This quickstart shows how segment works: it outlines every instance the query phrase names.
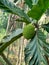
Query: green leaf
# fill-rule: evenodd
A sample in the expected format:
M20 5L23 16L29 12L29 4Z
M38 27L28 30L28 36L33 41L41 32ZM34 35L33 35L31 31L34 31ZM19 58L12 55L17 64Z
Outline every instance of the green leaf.
M49 23L45 24L44 25L43 23L42 28L44 28L44 30L46 30L49 34Z
M6 11L20 16L21 17L25 18L28 22L31 22L27 14L25 14L23 10L22 10L13 3L8 0L0 0L0 8L6 10Z
M49 6L49 0L39 0L37 5L34 5L30 11L28 11L29 18L30 17L32 17L34 19L39 20L43 14Z
M38 2L38 0L25 0L25 2L31 9L32 7L32 6L37 4Z
M6 46L7 47L16 40L22 36L22 34L23 30L21 29L19 29L13 32L9 35L5 36L2 40L0 44L2 44L0 47L0 53L5 50Z
M44 40L46 39L45 36L41 30L38 30L36 36L34 37L34 39L31 40L27 45L25 49L25 63L26 63L26 65L43 65L44 64L44 65L49 65L47 64L47 61L45 57L44 54L47 54L47 51L45 50L45 48L47 49L47 48L49 45L47 46L46 42ZM46 47L44 48L44 47ZM44 51L44 52L43 52Z

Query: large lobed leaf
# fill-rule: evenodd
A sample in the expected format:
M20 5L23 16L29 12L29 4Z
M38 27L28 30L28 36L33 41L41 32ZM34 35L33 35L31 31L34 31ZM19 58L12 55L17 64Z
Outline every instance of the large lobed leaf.
M25 14L23 10L22 10L17 6L13 3L8 0L0 0L0 8L6 10L6 11L20 16L21 17L25 18L27 21L25 22L29 21L27 22L31 22L27 14Z
M20 37L22 36L22 34L23 30L21 29L19 29L13 32L9 35L5 36L0 43L1 44L2 44L0 47L0 53L4 51L6 47L7 47L16 40Z
M32 39L29 43L29 45L28 43L25 49L25 61L26 65L48 65L47 62L45 55L49 56L49 51L48 53L49 48L49 44L45 42L46 38L46 37L41 30L38 30L36 35L35 35L34 39Z
M39 0L37 5L32 6L32 8L29 12L28 10L28 15L34 19L39 20L40 18L49 6L49 0Z

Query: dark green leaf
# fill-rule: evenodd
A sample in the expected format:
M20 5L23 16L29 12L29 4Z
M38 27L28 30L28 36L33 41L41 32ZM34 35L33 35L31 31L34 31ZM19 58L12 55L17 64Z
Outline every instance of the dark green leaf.
M49 34L49 23L45 24L44 25L43 23L42 28L44 28L44 30L46 30Z
M39 20L40 18L49 6L49 0L39 0L37 5L34 5L30 11L29 10L28 15L34 19Z
M15 31L11 33L11 34L4 37L1 42L2 45L0 47L0 53L8 46L13 42L18 39L18 38L22 36L22 34L23 30L21 29L19 29Z
M14 0L14 4L15 3L19 0Z
M0 0L0 8L6 10L6 11L20 16L20 17L24 17L28 22L31 22L27 14L25 14L23 10L22 10L16 6L14 6L16 5L8 0Z
M32 0L25 0L25 2L31 9L32 7Z

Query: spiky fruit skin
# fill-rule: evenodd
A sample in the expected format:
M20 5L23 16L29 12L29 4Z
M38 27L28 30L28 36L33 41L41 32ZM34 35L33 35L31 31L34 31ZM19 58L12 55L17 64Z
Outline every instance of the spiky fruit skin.
M28 24L28 25L24 27L23 32L23 34L24 38L29 39L30 39L34 36L35 30L35 26L32 24Z

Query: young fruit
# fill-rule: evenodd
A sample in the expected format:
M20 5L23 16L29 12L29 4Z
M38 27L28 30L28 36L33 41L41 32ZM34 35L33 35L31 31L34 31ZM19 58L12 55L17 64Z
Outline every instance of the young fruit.
M26 39L30 39L34 36L35 30L35 26L32 24L28 24L28 25L24 27L23 31L23 35Z

